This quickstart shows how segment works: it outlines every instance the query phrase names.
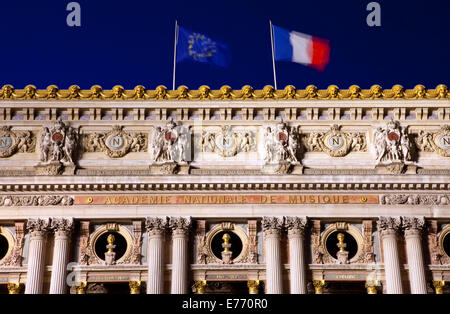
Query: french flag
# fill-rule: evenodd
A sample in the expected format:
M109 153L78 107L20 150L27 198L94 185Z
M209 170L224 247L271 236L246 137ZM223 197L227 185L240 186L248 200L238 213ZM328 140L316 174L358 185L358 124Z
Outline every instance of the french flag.
M274 48L275 60L278 61L290 61L312 67L322 72L329 62L330 51L329 40L316 37L294 31L290 31L286 29L273 25Z

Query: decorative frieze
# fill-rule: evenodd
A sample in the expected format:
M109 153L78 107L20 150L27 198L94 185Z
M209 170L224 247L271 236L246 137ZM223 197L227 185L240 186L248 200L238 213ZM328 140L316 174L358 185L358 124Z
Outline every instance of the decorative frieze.
M49 195L27 195L13 196L10 195L6 196L0 196L0 206L69 206L73 205L74 198L71 196Z
M109 157L114 158L120 158L131 152L146 152L147 150L148 134L141 132L128 132L124 131L122 126L115 125L110 132L101 132L87 133L83 135L83 146L85 152L102 152Z
M11 85L5 84L0 91L0 99L11 100L38 100L42 99L77 100L89 99L104 100L197 100L224 100L269 99L326 99L330 100L347 99L353 100L358 99L443 99L450 98L450 94L446 85L440 84L434 89L428 89L424 86L419 84L412 89L405 89L400 85L395 85L390 89L384 89L379 85L374 85L369 89L362 89L356 85L352 85L346 90L332 84L326 90L320 90L314 85L307 86L305 90L297 89L291 85L286 86L283 90L275 90L273 86L267 85L261 90L255 90L249 85L243 86L241 90L234 90L226 85L217 90L212 90L207 86L203 85L197 90L191 90L185 86L181 86L176 90L169 90L164 86L160 85L154 90L149 90L140 84L132 90L126 90L120 85L114 86L112 90L104 90L100 85L94 85L88 90L82 90L78 85L72 85L66 90L60 90L56 85L51 85L42 90L28 84L24 89L16 89Z
M18 152L23 153L31 153L35 152L36 138L34 134L30 131L12 131L10 126L2 126L0 129L0 158L9 157Z
M450 195L440 194L436 195L430 194L389 194L387 195L382 195L380 198L380 203L384 205L397 205L401 204L416 205L450 205Z
M341 131L341 126L333 125L328 132L314 132L310 133L305 137L303 138L303 142L308 152L324 152L333 157L342 157L351 152L363 152L367 151L367 145L366 138L364 133L350 132L345 132Z

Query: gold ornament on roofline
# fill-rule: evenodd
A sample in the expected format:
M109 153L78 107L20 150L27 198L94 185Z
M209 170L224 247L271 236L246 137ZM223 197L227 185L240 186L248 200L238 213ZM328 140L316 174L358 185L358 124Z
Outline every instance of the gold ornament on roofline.
M101 86L95 85L88 90L83 90L77 85L70 86L68 90L60 90L56 85L51 85L42 90L37 88L33 85L27 85L23 90L16 89L11 85L7 84L0 89L0 99L11 100L84 100L88 99L103 100L217 100L224 99L243 100L248 99L252 100L275 99L296 100L306 99L380 99L450 99L450 94L446 85L440 84L434 89L428 89L420 84L411 89L405 89L400 85L394 85L390 90L384 89L379 85L374 85L369 89L362 89L356 85L350 86L348 90L344 90L335 85L330 85L326 90L320 90L314 85L307 86L305 90L300 90L291 85L286 86L283 90L275 90L272 86L268 85L261 90L255 90L249 85L243 86L241 90L234 90L229 86L223 86L218 90L212 90L204 84L197 90L190 90L186 85L179 86L177 90L169 90L163 85L157 86L155 90L147 90L143 85L138 85L132 90L126 90L120 85L114 86L112 90L103 90Z

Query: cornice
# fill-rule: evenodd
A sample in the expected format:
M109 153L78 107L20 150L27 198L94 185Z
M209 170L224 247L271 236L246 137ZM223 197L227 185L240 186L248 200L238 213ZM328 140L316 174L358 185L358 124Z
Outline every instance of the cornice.
M164 86L160 85L154 90L147 90L143 85L138 85L132 90L126 90L120 85L114 86L112 90L103 90L101 86L95 85L88 90L83 90L76 85L72 85L66 90L60 90L56 85L50 85L45 90L38 89L32 85L28 85L23 89L16 89L11 85L4 85L0 91L0 99L19 100L84 100L88 99L99 100L246 100L259 99L263 100L272 99L296 99L300 100L313 99L328 99L332 100L345 99L450 99L450 94L446 85L440 84L434 89L428 89L422 85L417 85L412 89L405 89L400 85L395 85L390 89L384 89L379 85L374 85L369 89L362 89L355 84L346 89L340 89L335 85L331 85L325 90L319 90L315 85L309 85L303 90L297 89L291 85L286 86L283 90L275 90L272 86L268 85L261 90L255 90L247 84L240 90L234 90L227 86L223 86L218 90L211 90L208 86L204 85L197 90L190 90L185 86L181 86L176 90L169 90Z
M8 177L0 180L0 193L7 195L11 193L48 192L112 192L116 191L129 192L181 192L190 191L194 192L241 191L321 191L327 192L370 191L376 193L388 191L421 191L426 192L433 191L447 193L450 189L450 176L440 175L405 176L383 175L349 175L333 176L329 175L275 176L259 175L257 176L137 176L102 176L98 177L84 176L66 176Z

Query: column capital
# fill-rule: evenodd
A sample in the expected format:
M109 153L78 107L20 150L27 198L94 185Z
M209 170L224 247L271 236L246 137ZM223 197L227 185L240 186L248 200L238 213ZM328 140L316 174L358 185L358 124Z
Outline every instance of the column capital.
M168 223L168 217L147 217L146 219L145 226L150 236L155 235L163 235L167 229Z
M51 223L50 228L58 235L63 235L67 236L70 235L73 230L74 222L73 217L56 217L51 219Z
M281 232L283 227L284 221L284 217L268 216L264 216L262 220L262 224L263 230L265 235L280 235Z
M412 235L420 235L422 231L425 226L425 218L422 216L419 217L415 216L405 216L403 217L402 218L402 227L405 231L405 236Z
M19 283L8 283L7 286L9 294L20 294L21 286L23 286Z
M382 232L382 235L395 234L401 227L401 218L399 217L387 217L381 216L383 217L379 217L379 219L377 222L378 229Z
M186 235L189 231L192 224L191 217L187 216L185 217L170 217L169 220L169 227L172 231L174 235Z
M48 218L29 218L27 221L26 229L33 235L31 236L41 236L45 234L46 234L49 229L50 225L50 219Z
M140 294L141 290L141 281L129 281L130 293L131 294Z
M288 236L303 236L304 234L305 229L307 225L307 217L299 217L295 216L293 217L287 216L289 217L285 217L285 228L286 228L288 232Z
M313 280L313 285L315 290L315 294L323 294L323 289L325 285L325 280Z

